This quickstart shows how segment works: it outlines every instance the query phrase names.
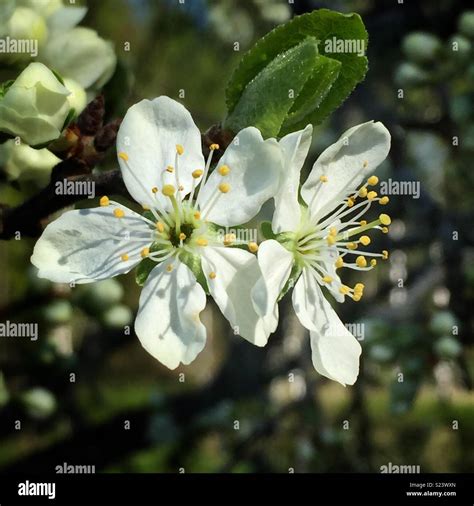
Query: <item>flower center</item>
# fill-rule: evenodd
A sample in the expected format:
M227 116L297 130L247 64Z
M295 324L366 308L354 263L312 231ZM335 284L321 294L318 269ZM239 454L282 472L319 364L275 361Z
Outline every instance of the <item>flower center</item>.
M184 154L184 146L177 144L175 154L175 165L164 168L162 172L174 175L174 184L164 184L160 187L145 188L142 182L136 177L136 181L150 197L151 204L142 204L145 213L141 220L146 222L150 231L149 237L137 237L122 220L124 231L131 244L130 249L136 249L135 243L144 245L139 252L125 251L120 254L121 261L130 261L137 253L143 259L147 258L159 263L172 257L179 258L183 261L196 261L201 255L200 249L209 245L229 247L245 244L253 254L258 250L258 245L254 242L239 241L234 234L222 234L218 227L207 220L209 214L221 197L231 191L231 186L225 179L232 171L226 164L215 168L222 179L204 203L202 189L209 173L214 151L220 148L217 144L211 144L209 156L203 169L198 168L192 172L192 186L188 196L183 194L184 188L181 183L179 158ZM111 202L107 196L100 198L100 206L115 205L114 214L117 219L125 218L126 212L117 203ZM132 174L132 170L128 164L129 157L124 151L117 155L123 160ZM164 205L163 200L157 197L160 193L169 200L170 206ZM123 240L124 236L116 238Z
M371 176L364 185L355 192L344 196L340 205L330 214L319 218L311 215L309 208L303 208L300 225L290 242L296 263L301 269L306 268L319 284L326 286L342 295L347 295L358 301L362 296L364 285L358 282L353 289L342 284L336 274L336 270L344 267L361 271L371 270L377 265L377 257L386 260L388 256L388 251L384 250L380 253L365 251L360 247L367 247L371 242L371 238L365 233L371 230L380 230L386 234L392 219L386 214L380 214L378 219L368 222L360 219L370 208L375 201L384 206L389 202L388 197L379 197L375 191L368 191L367 187L376 185L379 179L375 176ZM328 176L321 176L320 185L328 181Z

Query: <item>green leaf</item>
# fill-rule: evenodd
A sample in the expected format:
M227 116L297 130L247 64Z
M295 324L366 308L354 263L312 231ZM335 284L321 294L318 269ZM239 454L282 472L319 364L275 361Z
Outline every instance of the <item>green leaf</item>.
M367 44L367 33L359 14L342 14L325 9L321 9L294 18L287 23L276 28L256 43L254 47L245 54L231 77L226 90L226 101L230 116L238 106L244 108L240 103L246 90L257 76L278 56L301 43L308 37L317 38L320 57L315 60L313 72L293 104L279 134L284 134L302 127L309 123L318 124L343 102L355 87L364 77L367 70L367 60L365 56L359 56L357 52L333 52L329 42L337 40L360 43L366 48ZM273 101L270 92L260 100ZM333 63L320 59L324 56Z
M296 97L302 90L305 84L311 77L314 65L317 65L318 57L317 41L313 38L307 38L303 42L276 56L247 86L232 113L225 121L225 127L236 132L248 126L256 126L265 138L277 135L287 115L294 103Z
M341 67L341 62L319 55L317 64L314 69L313 73L296 99L283 124L280 132L280 136L304 128L309 122L317 124L318 109L331 90L340 73ZM314 114L314 122L312 117Z

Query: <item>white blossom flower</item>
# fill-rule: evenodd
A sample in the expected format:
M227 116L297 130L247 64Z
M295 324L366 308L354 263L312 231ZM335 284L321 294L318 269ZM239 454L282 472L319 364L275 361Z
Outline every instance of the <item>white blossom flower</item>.
M57 31L49 37L40 55L41 61L55 69L65 78L73 79L84 88L88 89L92 88L96 89L100 88L108 81L115 71L117 60L112 42L103 39L92 29L80 26L64 31Z
M280 145L284 153L285 180L275 198L275 211L272 223L275 239L266 240L259 246L258 259L262 274L252 290L252 297L255 308L260 315L275 313L280 295L294 285L292 300L294 309L302 325L310 331L313 365L319 373L344 385L354 383L358 376L361 345L344 325L323 294L322 287L328 290L339 303L347 296L358 302L362 296L364 285L358 282L353 289L342 283L337 270L343 267L363 271L373 269L378 258L387 259L388 252L377 253L362 251L371 241L366 232L372 229L386 231L391 219L385 213L369 223L360 218L376 203L383 205L389 202L387 196L380 197L370 187L377 184L379 178L370 175L386 157L390 148L390 134L381 123L368 122L349 129L337 142L325 150L316 161L308 178L301 188L301 205L298 199L300 172L311 143L312 126L308 125L304 130L290 134L281 139Z
M32 146L37 146L56 139L60 136L63 127L71 108L68 99L70 92L50 69L41 63L33 62L28 65L8 88L4 96L0 98L0 130L14 136L18 136L26 143Z
M205 345L206 331L198 316L206 305L206 288L236 332L254 344L264 346L269 334L268 329L277 327L276 315L261 317L254 310L250 294L253 279L258 279L260 273L255 253L258 245L249 242L244 250L234 235L222 233L219 227L229 227L248 222L257 214L265 201L274 196L279 186L282 167L282 153L275 139L264 140L256 128L250 127L241 131L227 149L211 174L210 168L217 145L211 145L209 156L205 162L201 149L201 136L188 111L180 104L166 97L160 97L151 101L143 100L129 109L119 130L117 141L118 156L125 184L130 194L146 210L143 216L104 196L100 200L101 208L68 211L47 226L37 243L31 261L39 270L38 275L56 282L87 283L126 273L139 264L139 272L146 279L139 303L139 309L135 324L136 334L147 351L169 368L191 363Z

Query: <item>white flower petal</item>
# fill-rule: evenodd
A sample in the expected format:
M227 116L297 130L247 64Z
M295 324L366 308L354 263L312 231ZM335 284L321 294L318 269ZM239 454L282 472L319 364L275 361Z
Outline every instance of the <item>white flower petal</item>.
M204 169L204 160L201 148L201 135L190 114L183 105L165 96L161 96L152 100L143 100L130 108L127 112L120 127L117 138L117 153L125 153L129 160L118 158L126 186L131 195L138 203L153 206L155 202L155 196L152 192L152 188L156 187L160 189L166 184L172 184L176 187L175 172L171 173L165 170L169 165L175 169L176 145L181 145L184 149L183 154L178 157L179 175L179 182L184 188L181 193L183 197L190 192L192 184L192 172L197 169ZM159 192L155 195L163 207L169 208L169 199Z
M293 305L296 313L302 325L310 330L313 366L321 374L344 385L354 383L357 379L359 368L359 359L361 352L361 346L354 336L349 332L324 296L317 282L304 270L293 291Z
M310 331L310 338L312 353L312 359L314 367L320 374L340 383L345 386L354 384L357 379L359 371L359 363L361 352L361 346L359 342L349 331L341 321L338 316L329 303L324 297L319 286L317 290L318 308L316 324L318 328L314 331Z
M275 324L276 314L271 314L263 318L258 315L253 306L251 298L251 289L255 280L260 277L260 271L256 257L249 252L236 248L214 247L204 247L202 254L202 266L210 292L223 314L237 333L250 342L258 346L264 346L267 342L270 331L266 330ZM211 278L210 273L215 273L215 277Z
M247 222L257 214L264 203L275 194L278 188L282 170L282 153L275 139L263 140L259 130L253 127L249 127L242 130L231 143L218 163L217 168L223 165L230 167L230 173L223 178L216 169L209 177L201 191L200 199L201 207L208 220L222 226L230 226L239 225ZM210 212L206 216L206 206L218 190L218 185L223 182L228 183L231 189L228 193L222 194Z
M283 151L283 171L282 182L279 190L275 197L275 211L273 216L272 225L273 231L277 233L296 230L299 224L301 215L300 206L298 202L298 194L300 178L300 173L311 145L313 128L310 123L305 129L287 135L280 140L279 144Z
M382 123L370 121L354 127L345 132L338 141L326 149L317 159L307 180L302 187L301 194L306 203L310 206L311 215L318 219L331 211L350 193L355 191L366 177L370 175L386 157L390 148L390 134ZM320 176L325 176L329 179L324 183L320 182Z
M142 217L125 207L112 204L106 207L68 211L47 226L35 246L31 260L34 265L39 269L38 276L55 282L66 283L87 283L127 273L141 260L140 250L151 243L150 229ZM123 218L114 217L113 210L119 208L126 214ZM129 259L124 261L120 258L124 254L128 254Z
M204 291L189 268L178 260L168 260L160 264L152 270L141 293L139 304L139 309L135 323L135 331L142 345L151 355L170 369L174 369L182 363L187 364L192 362L205 346L206 336L206 327L200 322L199 314L206 306L206 297ZM172 271L167 271L168 265L173 265Z
M258 261L261 272L261 276L252 288L251 295L254 306L258 314L262 316L273 313L276 309L278 316L278 307L277 300L290 275L293 264L293 255L285 248L281 244L274 240L267 240L260 244L258 252Z
M315 324L317 309L316 290L318 286L317 282L307 269L303 269L302 273L294 287L292 295L292 301L295 312L302 325L309 330L318 330Z

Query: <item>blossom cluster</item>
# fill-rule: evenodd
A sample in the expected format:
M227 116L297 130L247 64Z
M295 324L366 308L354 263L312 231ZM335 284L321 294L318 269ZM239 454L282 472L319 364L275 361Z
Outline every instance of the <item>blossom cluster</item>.
M112 43L101 38L94 30L78 25L87 12L86 8L64 3L60 0L2 0L0 7L0 63L14 70L23 69L15 78L0 85L0 133L10 138L0 146L0 159L10 179L16 179L32 171L41 179L59 160L46 146L60 137L67 124L84 109L87 104L107 82L115 71L117 61Z
M137 267L143 284L134 330L144 349L170 369L192 362L206 345L206 329L199 317L206 305L206 295L211 296L235 332L254 345L264 346L278 325L278 300L291 289L294 310L302 325L309 330L314 368L321 374L345 385L354 383L358 376L361 345L341 321L327 298L328 293L339 303L348 298L358 302L363 295L364 285L346 286L339 275L344 268L366 272L388 257L388 251L374 252L366 248L371 242L369 231L387 232L391 217L381 211L370 223L362 217L373 207L386 205L389 197L380 197L374 188L379 179L373 174L390 150L390 134L380 122L368 122L351 128L319 156L305 182L300 187L300 174L312 141L312 125L278 139L264 139L257 128L247 127L237 134L220 159L216 161L217 144L210 145L208 158L203 157L200 131L183 105L165 96L144 100L131 107L123 119L117 138L117 155L124 182L136 205L126 206L105 195L101 197L97 208L67 211L47 226L35 246L31 261L38 269L38 276L60 283L90 283L126 273ZM275 201L270 237L262 242L245 241L226 230L244 225L257 216L263 204L271 199Z

